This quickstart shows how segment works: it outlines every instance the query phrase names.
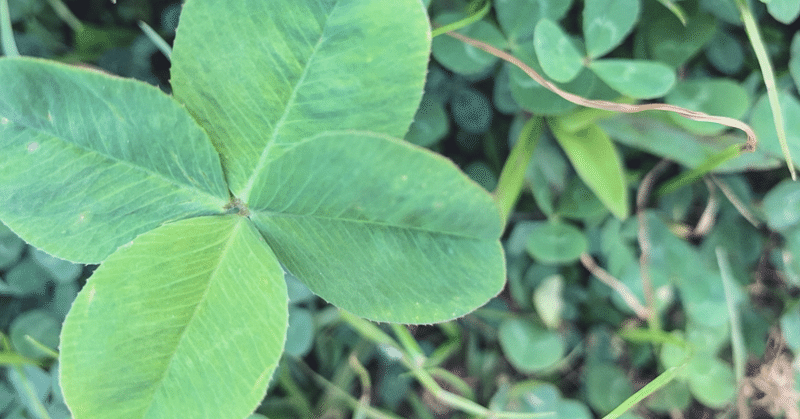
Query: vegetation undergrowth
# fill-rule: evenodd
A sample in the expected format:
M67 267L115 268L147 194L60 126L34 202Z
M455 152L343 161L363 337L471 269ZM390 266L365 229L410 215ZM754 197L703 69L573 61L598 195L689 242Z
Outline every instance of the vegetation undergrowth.
M58 0L0 0L0 153L0 271L0 415L13 418L187 417L520 418L769 417L800 418L800 187L793 181L800 140L800 35L789 36L800 11L800 0L658 0L564 0L291 2L197 0L82 3Z

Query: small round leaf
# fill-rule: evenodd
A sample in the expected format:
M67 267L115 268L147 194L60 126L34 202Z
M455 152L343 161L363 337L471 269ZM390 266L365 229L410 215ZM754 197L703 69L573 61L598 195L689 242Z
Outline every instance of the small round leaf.
M530 373L547 369L551 367L563 357L565 346L563 339L557 332L544 329L527 320L517 318L513 318L502 322L499 334L501 348L511 364L521 372Z
M648 99L660 97L667 93L673 86L676 80L674 71L669 67L658 62L642 60L618 59L605 59L592 62L589 67L597 76L612 88L625 95L639 99Z
M584 252L588 245L587 239L582 232L571 224L559 222L546 222L532 232L528 239L527 249L530 255L535 259L541 263L548 264L564 264L573 262L579 258L580 254Z

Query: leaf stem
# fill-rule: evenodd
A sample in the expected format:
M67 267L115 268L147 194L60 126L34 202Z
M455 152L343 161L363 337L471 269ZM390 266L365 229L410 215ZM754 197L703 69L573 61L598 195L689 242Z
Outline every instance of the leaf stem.
M492 411L471 400L448 391L441 387L431 374L423 366L426 360L424 353L408 330L402 325L392 324L393 331L402 345L367 320L358 317L344 311L340 311L341 319L358 331L366 338L378 344L385 345L396 351L401 355L400 360L426 389L442 402L447 405L477 417L497 419L529 419L550 416L552 412L544 413L528 413L498 412Z
M772 65L768 55L756 21L748 4L747 0L737 0L736 3L738 7L744 27L759 63L766 88L776 130L782 151L791 175L792 179L796 181L796 173L787 141L784 124L784 119L779 99L775 77Z
M734 293L734 281L733 274L727 253L720 245L715 250L722 280L731 329L731 334L732 352L736 382L741 384L745 377L745 368L747 353L745 346L739 314L736 307L736 303Z
M9 57L18 57L20 55L13 37L13 31L8 4L7 0L0 0L0 38L2 42L2 50L3 54Z
M171 56L172 50L169 44L151 27L145 22L140 20L138 24L144 33L166 57L167 59L171 61Z
M437 28L432 31L432 37L435 37L444 34L448 32L457 30L470 25L480 20L489 13L491 5L491 1L485 0L484 2L484 6L477 11L466 18L460 20Z
M524 125L514 146L501 172L496 189L493 193L495 199L499 206L504 225L505 225L522 191L525 181L525 174L543 128L542 117L531 117Z

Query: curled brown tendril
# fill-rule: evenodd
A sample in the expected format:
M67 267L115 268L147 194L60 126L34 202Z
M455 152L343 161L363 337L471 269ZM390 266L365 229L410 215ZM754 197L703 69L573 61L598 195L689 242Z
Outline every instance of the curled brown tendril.
M587 99L560 89L554 84L547 80L530 67L514 56L493 46L478 40L468 37L456 32L446 32L449 36L453 37L506 61L518 67L539 84L568 101L581 106L621 113L636 113L651 110L659 110L672 112L689 119L705 122L711 122L742 130L747 136L747 140L741 147L741 151L751 152L755 150L758 142L755 132L748 124L733 118L710 115L702 112L690 110L674 105L659 103L637 104L628 104L599 100Z

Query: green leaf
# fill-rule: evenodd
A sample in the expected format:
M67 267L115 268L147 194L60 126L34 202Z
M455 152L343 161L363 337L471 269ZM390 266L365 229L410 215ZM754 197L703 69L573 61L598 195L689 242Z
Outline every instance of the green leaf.
M470 87L464 87L454 92L450 100L450 107L452 116L458 127L470 134L481 134L487 131L490 127L492 119L492 109L490 101L484 94L477 90Z
M674 71L666 65L653 61L621 59L603 59L594 61L588 66L597 76L615 90L630 97L640 99L648 99L660 97L667 93L673 86L676 80Z
M796 354L800 349L800 305L796 305L788 309L786 313L781 316L780 321L780 327L786 340L787 346Z
M640 0L586 0L583 12L583 30L588 56L592 58L597 58L607 53L620 44L631 31L639 16L640 6Z
M800 90L800 32L796 32L794 36L791 43L790 54L789 69L794 82L796 88Z
M78 296L63 326L61 338L61 382L64 396L75 418L111 418L244 417L252 412L264 396L270 378L281 355L287 327L287 295L282 271L274 256L247 219L233 215L216 217L199 217L168 224L141 235L109 257L95 272Z
M721 409L726 406L733 400L737 390L736 381L731 367L715 357L696 357L690 362L689 369L688 382L691 393L702 404L715 409Z
M666 102L678 106L695 111L700 111L712 115L727 117L738 119L742 117L750 107L750 100L747 91L737 83L728 79L694 79L679 82L666 97ZM723 125L710 122L701 122L688 119L677 114L670 112L668 113L675 123L692 132L702 135L716 135L729 128Z
M649 48L652 59L665 63L675 68L683 64L699 52L702 48L715 34L718 21L706 13L698 12L688 17L686 26L678 19L665 17L663 13L652 13L642 20L639 27L644 28L644 40Z
M588 246L588 242L582 231L570 224L554 221L550 222L542 222L540 226L531 232L527 244L527 249L529 253L534 259L543 264L566 264L576 261Z
M449 133L449 119L442 103L436 100L430 98L426 95L423 99L418 110L413 123L405 136L405 140L418 145L426 147L434 145Z
M499 61L497 57L449 36L438 36L433 39L432 48L433 57L444 67L458 74L471 76L483 74ZM486 21L481 20L456 31L467 36L487 43L501 49L506 47L506 40L496 26ZM458 21L467 15L461 13L443 13L435 17L435 24L443 25Z
M744 57L745 59L744 49L740 41L732 34L724 30L718 30L714 36L708 43L705 50L706 57L713 66L719 71L728 75L734 75L738 73L744 64Z
M586 184L615 216L621 219L627 218L630 210L629 206L628 191L621 159L613 143L607 134L596 125L591 125L577 132L571 132L562 128L557 120L552 120L550 126L554 135L571 162L577 173Z
M800 222L800 186L797 182L786 180L773 187L765 196L762 205L763 210L767 223L771 229L782 231L787 231L796 227Z
M532 36L536 25L540 19L549 19L553 21L558 21L565 15L572 5L572 0L494 0L493 4L496 11L498 21L501 27L508 39L518 42Z
M185 3L176 37L172 57L172 84L174 93L207 132L221 154L224 168L232 193L246 203L256 187L254 180L287 148L319 132L342 129L367 130L402 138L410 124L421 99L430 50L430 29L425 10L418 0L382 1L378 0L322 2L309 0L275 2L210 0L192 0Z
M49 358L51 356L29 340L28 336L46 347L53 349L57 348L60 328L59 321L45 311L37 309L25 312L17 316L11 324L10 329L10 338L15 349L19 354L28 358L40 360Z
M534 34L534 47L541 66L545 73L555 81L565 83L575 79L583 67L583 57L570 38L561 28L558 24L548 19L542 19L536 26Z
M614 140L628 146L642 150L672 160L690 168L696 168L732 145L745 143L745 137L738 133L717 136L710 138L688 134L667 121L666 117L659 119L641 114L635 115L617 115L612 118L597 122ZM776 152L770 152L763 138L755 152L742 154L736 158L725 162L711 171L714 173L725 173L752 170L763 170L776 168L782 165L782 159L776 136L773 129ZM767 123L771 124L771 114L767 113ZM766 112L770 112L767 105Z
M373 320L408 323L431 323L458 317L482 305L501 290L504 283L504 259L498 239L502 229L499 211L489 195L466 177L449 161L428 151L397 140L362 132L324 133L297 144L271 163L257 180L250 203L251 217L283 264L315 293L342 309Z
M502 323L499 330L499 337L500 345L509 362L520 372L529 373L545 370L551 367L563 357L565 349L563 338L555 331L546 330L527 320L519 318L510 318Z
M564 99L542 86L516 66L506 63L510 70L511 90L512 96L525 110L538 115L559 115L574 109L577 105ZM555 83L560 89L585 97L590 96L595 86L596 77L588 69L583 69L575 79L568 83ZM529 42L518 46L513 52L515 56L540 74L544 73L537 59L533 44Z
M138 82L112 77L96 72L30 58L2 58L0 65L0 148L0 219L27 242L57 257L77 262L96 263L138 235L163 223L195 215L220 213L229 199L218 156L206 135L179 104L154 87Z
M767 9L770 15L780 22L787 25L792 23L800 14L800 0L771 0L767 5Z
M771 106L767 94L764 94L756 103L750 116L750 122L759 139L759 147L763 152L778 155L782 154L773 118ZM779 91L778 96L783 115L783 119L787 143L794 165L800 165L800 101L796 96L784 91Z
M633 390L630 382L624 371L615 364L605 363L594 363L588 365L585 372L585 377L586 396L590 405L596 410L604 414L609 412L626 400L626 398L633 394Z

